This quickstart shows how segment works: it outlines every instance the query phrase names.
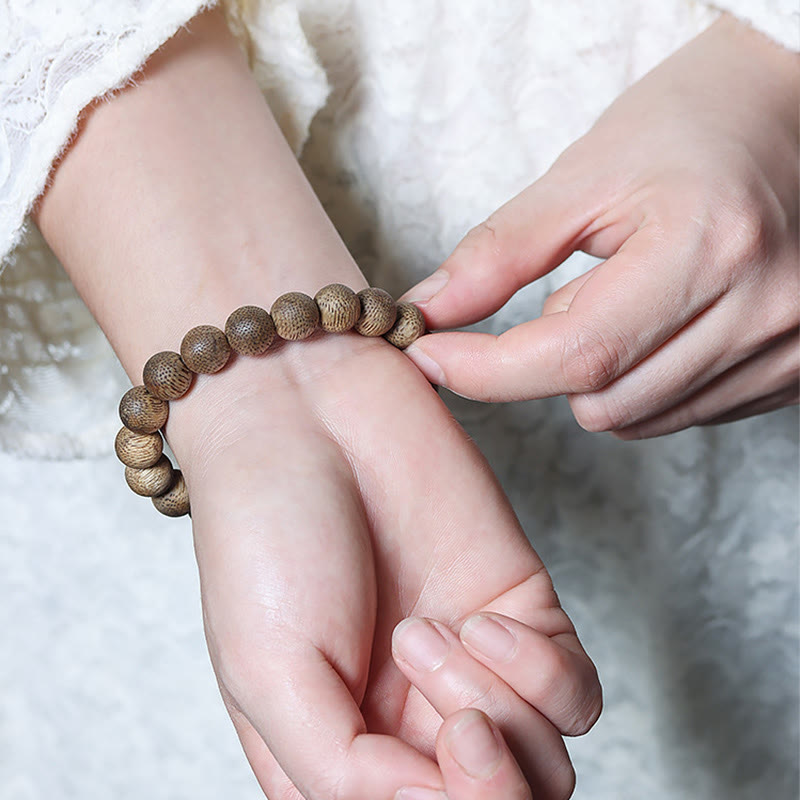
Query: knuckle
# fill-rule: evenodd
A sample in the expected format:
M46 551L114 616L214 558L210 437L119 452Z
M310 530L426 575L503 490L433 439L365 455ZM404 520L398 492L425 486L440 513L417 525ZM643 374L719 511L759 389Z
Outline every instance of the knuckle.
M718 235L722 237L721 247L723 257L721 261L724 270L738 274L741 266L750 266L764 262L768 256L770 237L767 224L763 216L745 201L736 207L723 212Z
M496 212L469 230L462 241L462 246L472 251L476 251L481 258L493 264L499 263L503 258L503 238L499 234L501 227L499 218Z
M541 698L550 698L553 705L553 721L557 721L559 730L564 736L579 736L588 732L600 716L603 707L602 690L595 667L587 656L585 661L576 662L574 653L559 648L550 652L549 657L540 662L538 670L538 686L534 696Z
M723 202L714 203L715 212L709 229L712 243L711 248L716 266L730 279L741 274L742 267L752 267L764 264L768 259L777 230L781 225L780 219L781 215L776 207L776 201L768 188L762 185L757 179L752 178L743 185L727 185ZM712 202L706 198L706 206Z
M589 732L601 715L603 707L603 701L602 688L595 674L590 688L583 696L572 714L568 715L561 729L562 734L568 736L582 736Z
M574 395L568 399L574 418L582 428L590 433L613 431L627 427L635 422L634 414L623 404L617 401L612 402L601 392L597 393Z
M573 334L564 345L562 353L562 369L570 393L590 393L599 391L620 375L627 350L620 336L615 336L610 332L600 333L589 329L584 325L576 326Z
M538 681L538 688L536 695L541 698L554 698L556 701L565 694L565 690L570 693L570 687L566 686L564 678L572 673L573 669L569 653L560 648L551 648L546 656L540 656L540 662L537 668Z

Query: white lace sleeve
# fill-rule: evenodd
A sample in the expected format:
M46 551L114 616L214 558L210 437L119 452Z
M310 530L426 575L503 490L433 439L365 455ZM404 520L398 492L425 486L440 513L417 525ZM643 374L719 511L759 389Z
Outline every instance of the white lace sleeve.
M168 3L151 0L116 0L112 3L81 0L0 0L0 35L3 49L0 58L0 255L5 256L22 237L24 217L44 187L52 164L74 131L80 111L95 98L122 85L147 57L199 10L214 3L207 0L172 0Z
M760 31L788 49L796 52L800 50L800 7L795 0L713 0L703 4L709 7L729 13L750 25L754 29Z

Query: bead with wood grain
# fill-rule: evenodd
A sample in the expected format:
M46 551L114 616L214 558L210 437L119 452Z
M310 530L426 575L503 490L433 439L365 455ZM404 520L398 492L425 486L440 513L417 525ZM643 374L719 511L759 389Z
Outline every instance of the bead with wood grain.
M425 333L425 321L422 313L414 304L400 301L397 305L397 317L393 326L383 337L398 349L404 349Z
M164 493L151 498L156 509L163 514L170 517L178 517L186 515L190 512L189 494L183 474L180 470L174 470L174 474L172 483L169 489Z
M232 351L224 332L215 326L207 325L202 325L192 328L185 336L180 347L180 355L184 362L193 372L203 374L212 374L218 372L227 364Z
M324 287L313 297L320 311L320 326L325 332L338 333L346 332L354 327L361 313L361 305L358 297L353 290L342 284L335 283Z
M277 335L275 325L270 315L265 309L251 305L237 308L228 318L225 325L225 334L231 347L236 353L246 356L259 356L268 350Z
M392 297L384 290L370 287L359 291L357 295L360 302L361 312L354 329L363 336L372 337L382 336L390 330L396 320L396 304Z
M123 424L133 432L142 434L153 433L163 427L167 420L169 411L168 403L156 397L145 386L141 385L128 390L122 398L119 407L119 415Z
M141 469L153 466L161 457L163 450L163 441L160 433L156 432L145 434L136 433L126 427L122 427L117 434L115 441L115 452L120 461L125 465L137 469Z
M293 341L302 340L312 335L319 325L320 313L316 303L313 298L303 293L297 292L289 292L278 297L271 307L270 312L278 334L283 339Z
M125 478L130 488L137 494L148 497L152 497L165 493L172 484L174 472L170 460L166 455L162 455L156 464L148 468L138 469L125 467Z
M167 401L177 399L184 395L190 387L193 379L193 373L183 361L178 353L170 351L162 351L151 356L145 364L143 371L143 382L146 388L154 395L160 399Z
M353 329L363 336L372 337L384 336L395 347L404 349L425 333L425 318L414 304L402 302L397 304L387 292L376 288L366 288L356 293L345 285L336 283L323 287L313 298L301 292L287 292L275 300L269 312L257 306L241 306L228 316L224 331L208 324L194 327L183 338L179 353L164 350L149 358L143 369L143 385L128 390L120 401L119 414L124 426L115 438L115 452L125 466L126 482L135 493L152 498L155 508L165 516L176 517L191 513L188 489L182 472L174 468L163 450L164 445L159 429L165 426L169 413L169 402L180 398L189 390L195 373L211 374L223 369L234 352L244 356L257 356L266 352L277 337L291 341L306 339L319 328L327 332L340 333Z

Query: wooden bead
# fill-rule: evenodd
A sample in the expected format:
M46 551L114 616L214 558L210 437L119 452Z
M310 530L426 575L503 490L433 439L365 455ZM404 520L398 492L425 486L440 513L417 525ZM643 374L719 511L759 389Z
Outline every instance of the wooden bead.
M138 469L142 469L153 466L161 457L163 449L163 441L161 436L158 432L147 434L138 434L123 426L117 434L115 441L115 452L120 461L127 466Z
M201 325L193 328L183 338L180 349L180 354L185 364L195 373L210 374L216 373L225 366L231 356L231 347L223 331L211 325Z
M396 306L392 297L382 289L374 288L367 288L357 292L361 307L361 313L354 329L363 336L382 336L392 327L396 318Z
M130 488L138 495L150 497L162 494L168 490L172 484L173 476L173 470L170 460L166 455L162 455L156 464L148 468L138 469L125 467L125 478Z
M338 333L347 331L354 327L361 313L361 306L358 297L354 291L345 285L335 283L324 287L316 294L314 299L320 311L320 327L327 332Z
M282 295L275 300L270 311L278 334L281 338L293 341L305 339L313 333L319 324L320 313L316 303L310 296L299 292L291 292Z
M263 354L269 348L276 336L275 324L267 311L256 306L244 306L235 310L228 318L225 325L225 334L232 349L239 354L249 356L255 356Z
M164 515L171 517L179 517L188 514L190 510L189 497L188 490L181 470L174 470L172 485L166 492L160 495L152 497L152 501L157 510Z
M404 349L425 333L425 321L422 313L414 304L400 301L397 305L397 318L391 329L385 334L385 338L393 345L400 349Z
M143 368L143 383L150 392L162 400L173 400L181 397L188 391L193 378L193 374L183 361L178 353L167 351L162 351L150 357Z
M143 434L154 433L166 423L169 409L168 403L156 397L144 386L136 386L126 392L121 399L119 407L119 415L123 424L133 432Z

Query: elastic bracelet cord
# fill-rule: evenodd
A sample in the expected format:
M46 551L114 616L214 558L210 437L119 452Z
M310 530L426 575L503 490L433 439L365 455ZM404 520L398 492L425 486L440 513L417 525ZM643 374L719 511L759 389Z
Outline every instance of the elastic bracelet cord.
M318 329L333 333L342 333L352 329L364 336L384 338L397 348L404 349L426 332L421 311L412 303L396 302L383 289L367 288L356 293L345 285L335 283L322 288L313 298L300 292L285 293L276 299L269 312L257 306L244 306L233 311L226 321L224 331L208 324L192 328L183 338L179 352L162 351L149 358L143 368L143 383L128 390L120 401L119 414L123 425L115 438L115 452L125 467L125 478L130 488L139 495L151 498L157 510L166 516L179 517L190 513L190 501L184 477L163 452L163 440L161 432L169 417L169 402L184 396L191 386L195 374L214 374L225 366L234 352L246 356L263 355L278 338L291 341L306 339Z

